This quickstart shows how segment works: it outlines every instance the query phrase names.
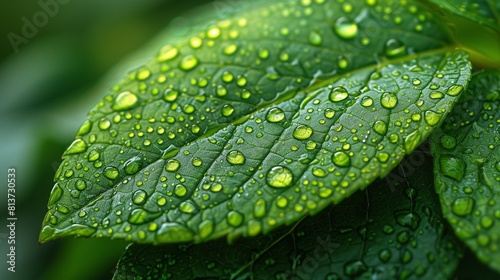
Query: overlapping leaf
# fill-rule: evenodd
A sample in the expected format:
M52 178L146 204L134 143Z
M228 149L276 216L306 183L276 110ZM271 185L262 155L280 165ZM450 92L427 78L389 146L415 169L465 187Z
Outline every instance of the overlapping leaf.
M443 125L432 138L432 148L435 158L436 190L440 196L444 215L452 225L456 234L475 252L479 259L493 268L500 272L500 207L498 203L500 198L500 71L495 71L480 73L474 76L470 86Z
M326 209L316 216L307 217L292 229L284 228L263 236L242 239L231 245L221 240L196 245L191 244L156 246L130 245L120 261L113 279L133 279L138 276L155 279L337 279L406 279L410 278L435 279L451 279L461 254L461 244L445 225L440 209L438 198L434 191L433 184L431 159L425 157L422 150L418 150L391 173L392 177L402 176L405 180L401 186L389 180L378 180L365 191L357 193L338 206ZM408 177L404 177L402 165L409 167L407 171Z
M44 241L69 235L120 238L142 243L164 243L212 239L227 235L231 238L239 235L252 236L270 231L283 224L291 224L309 213L315 213L333 203L338 203L377 178L386 174L407 154L414 150L442 120L469 81L470 69L465 53L448 51L441 26L430 13L416 3L385 1L354 1L347 3L332 1L285 1L271 4L258 4L231 18L214 23L204 31L162 48L155 59L133 72L94 108L63 157L64 161L56 175L40 240Z
M500 32L500 3L495 0L448 0L444 1L440 0L427 0L430 2L440 7L441 8L459 16L467 18L484 25L494 29Z

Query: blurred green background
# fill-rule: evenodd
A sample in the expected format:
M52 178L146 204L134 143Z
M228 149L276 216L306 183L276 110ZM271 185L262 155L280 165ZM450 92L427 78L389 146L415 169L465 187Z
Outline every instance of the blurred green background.
M219 14L229 12L234 3L230 0L213 2L206 0L172 1L151 0L133 1L113 0L61 1L67 4L61 4L55 0L0 1L1 32L0 57L0 162L0 181L2 185L0 193L0 250L1 254L0 279L110 279L115 265L127 244L125 242L94 239L63 239L39 245L38 237L50 191L53 185L53 176L61 160L61 155L71 142L81 122L85 120L87 113L125 73L150 58L161 46L163 41L180 36L196 25L197 18L188 14ZM16 218L16 273L7 271L8 236L7 221L7 168L16 167ZM39 24L25 43L19 43L17 54L9 39L10 32L23 36L24 17L33 24L33 16ZM53 16L48 15L40 3L52 3ZM142 52L136 56L134 52L140 48ZM47 15L46 23L42 14Z
M62 239L39 246L38 236L53 182L53 176L61 160L61 155L72 141L77 129L86 117L87 113L126 72L148 60L162 45L196 28L203 20L203 15L209 14L216 19L232 12L238 7L238 0L192 0L184 1L162 0L122 1L115 0L59 1L68 3L63 5L55 0L0 1L1 32L0 55L0 181L2 185L0 193L0 260L0 279L108 279L112 277L115 265L126 246L126 242L94 239ZM12 273L7 270L7 194L7 168L16 168L16 272ZM20 43L17 52L8 38L11 32L23 37L24 18L33 23L33 15L41 22L26 43ZM40 3L57 3L57 10L52 6L53 16L48 15L46 23L39 13L45 13ZM474 279L472 271L461 266L458 279ZM477 263L475 258L467 252L465 263ZM483 266L476 266L489 275L496 275Z

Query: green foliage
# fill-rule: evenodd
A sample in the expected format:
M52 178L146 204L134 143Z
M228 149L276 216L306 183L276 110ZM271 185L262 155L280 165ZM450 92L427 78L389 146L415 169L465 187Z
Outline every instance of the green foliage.
M361 192L378 178L400 176L389 172L438 128L433 147L435 153L436 187L441 196L444 215L453 224L456 235L477 252L480 259L498 269L496 225L493 221L494 191L486 188L498 185L499 175L492 169L498 157L498 115L486 112L497 105L498 95L484 90L486 104L476 93L463 96L452 117L446 118L464 91L488 89L499 78L481 73L476 86L468 87L472 69L467 53L456 48L447 25L431 7L414 1L370 0L336 1L288 0L271 3L246 2L230 17L209 23L205 28L175 41L168 41L151 61L127 74L92 110L63 156L63 162L57 171L40 237L41 242L68 236L105 237L147 244L181 243L154 247L131 245L120 263L116 277L128 278L131 274L163 277L193 273L190 277L285 277L306 268L305 259L320 249L314 240L329 240L339 245L326 249L334 257L316 261L318 276L373 276L406 278L416 276L451 277L461 254L454 235L446 230L426 172L415 166L411 173L402 175L408 186L392 182L387 186L380 182ZM487 1L476 3L446 3L445 8L495 29L498 10ZM486 185L472 197L463 195L477 177ZM443 138L470 139L451 148L441 148ZM487 146L477 146L474 133L488 135ZM464 219L453 216L448 209L469 211ZM492 159L487 168L473 162L479 158ZM478 235L476 226L485 222L491 227ZM474 156L466 159L460 153L468 147ZM475 121L483 109L487 119ZM471 134L458 126L479 130ZM457 199L467 206L455 208ZM192 258L202 260L193 267ZM285 246L294 244L292 254ZM476 251L477 244L488 248ZM470 179L467 174L481 174ZM462 117L476 122L463 122Z
M365 279L375 276L381 279L403 279L413 276L436 279L449 279L453 274L461 254L461 246L456 238L443 223L444 219L440 212L438 198L434 191L432 177L424 176L432 171L432 165L429 161L421 163L407 179L409 183L395 184L387 180L378 180L365 190L354 194L340 205L329 208L315 216L307 217L291 228L282 228L267 235L251 238L241 239L229 246L224 240L193 245L185 244L161 246L131 245L127 250L118 265L114 279L128 279L141 276L154 279L198 279L202 278L225 279L337 279L343 275ZM401 166L412 163L406 159ZM392 175L397 175L400 171L396 168ZM422 153L422 149L415 152Z
M432 148L435 158L436 190L440 196L443 213L454 229L457 236L465 242L476 254L480 260L488 264L493 268L500 271L500 223L500 206L498 206L500 186L500 77L500 71L488 71L474 75L470 86L443 125L433 136Z
M500 31L500 2L493 0L473 0L449 0L445 1L435 0L427 0L430 2L451 13L459 16L464 17L489 27L498 31Z

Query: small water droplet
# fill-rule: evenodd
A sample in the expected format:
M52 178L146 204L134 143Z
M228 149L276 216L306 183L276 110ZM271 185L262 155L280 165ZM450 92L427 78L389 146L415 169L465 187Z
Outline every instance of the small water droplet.
M192 164L193 166L197 167L201 166L203 162L202 162L201 158L197 157L195 157L194 159L193 157Z
M293 175L291 171L287 168L282 166L275 166L268 171L266 176L266 180L269 185L273 187L279 188L283 188L291 186L293 179Z
M389 57L393 57L402 55L406 54L406 46L399 40L394 38L387 41L386 42L384 48L385 55Z
M134 94L129 91L125 91L121 93L116 97L116 98L113 105L112 104L112 109L118 111L127 110L132 108L136 106L138 101L138 97Z
M226 160L230 163L234 165L241 165L245 163L245 157L242 152L235 150L229 152L226 158Z
M298 140L304 140L310 138L313 132L313 130L310 126L306 125L298 125L293 132L293 137Z
M350 20L345 17L341 17L336 20L335 25L335 31L338 36L344 39L351 39L355 37L358 33L358 27L356 23Z
M177 99L179 92L175 90L173 90L169 88L170 89L165 90L163 97L165 101L171 102L175 101Z
M235 111L234 107L228 104L227 104L225 105L224 105L221 111L221 114L226 117L227 117L231 116L234 112Z
M321 45L322 41L322 39L321 35L316 32L311 32L309 36L309 42L313 45Z
M392 255L390 250L388 249L382 249L381 251L380 249L378 256L381 261L385 263L386 263L391 260Z
M231 45L226 46L223 51L224 54L227 55L231 55L235 53L239 47L234 44L229 44Z

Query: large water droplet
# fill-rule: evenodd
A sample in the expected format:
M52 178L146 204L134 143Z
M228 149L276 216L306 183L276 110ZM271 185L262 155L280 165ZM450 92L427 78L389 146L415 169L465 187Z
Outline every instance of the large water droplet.
M243 215L240 213L236 211L230 211L227 215L226 219L229 225L236 227L242 224L244 219Z
M86 120L80 127L77 133L77 136L82 136L86 134L91 131L92 122L90 120Z
M67 150L66 149L65 155L77 154L86 151L87 147L87 146L86 142L81 139L77 139L75 140L74 140Z
M53 188L50 195L48 203L48 207L49 207L57 202L61 197L63 193L63 189L60 187L58 183L56 183Z
M136 106L138 101L138 97L134 94L129 91L124 91L117 96L112 106L113 111L114 110L119 111L130 109Z
M398 223L402 226L408 227L412 229L412 230L416 230L418 227L421 219L420 219L419 215L413 212L407 211L403 211L395 213L395 218Z
M417 130L408 135L404 138L404 148L407 153L408 154L417 148L421 140L422 134Z
M150 213L142 209L134 209L130 214L128 221L129 223L137 225L146 223L156 218L162 214L162 212L154 213Z
M310 126L306 125L298 125L293 132L293 137L298 140L303 140L307 139L312 135L313 131L313 130Z
M375 122L373 126L373 130L377 133L381 135L385 135L387 132L387 126L386 122L379 120Z
M343 87L337 87L333 88L329 95L329 99L333 102L339 102L345 100L349 95L347 90Z
M285 114L281 109L277 108L271 108L266 115L266 120L272 123L280 122L281 121L285 118Z
M134 204L139 205L140 205L144 204L148 196L146 192L143 190L136 190L138 191L134 192L132 199Z
M400 40L393 38L394 39L390 39L385 43L384 50L385 54L389 57L393 57L401 55L404 55L406 52L406 47Z
M137 173L142 167L142 162L140 158L141 157L135 156L134 157L128 160L124 163L125 168L124 169L127 174L131 175Z
M171 60L177 56L178 54L178 49L170 45L167 45L162 48L158 56L157 55L157 60L158 62L162 62Z
M255 217L257 218L261 218L265 216L266 214L266 202L265 200L261 198L256 201L254 205L254 210L253 212Z
M441 119L443 114L432 111L426 111L424 117L425 120L428 125L433 126L437 125Z
M398 103L398 99L396 95L397 94L386 92L381 96L381 105L386 108L389 109L395 108Z
M469 215L472 211L474 207L475 202L472 198L468 197L461 197L463 198L458 198L453 201L451 210L455 215L460 216L465 216Z
M455 137L447 135L443 135L440 139L441 144L443 148L448 149L453 149L456 147L457 143L457 141Z
M367 266L366 265L363 261L359 260L355 260L357 261L351 261L346 263L343 268L345 275L352 277L358 276L367 270Z
M210 220L204 220L198 227L198 233L200 238L203 239L207 238L213 232L214 228L214 223L213 221L209 219Z
M192 231L186 227L181 225L177 223L163 223L159 230L156 233L155 239L159 244L164 243L181 242L190 241L193 239L194 235Z
M110 166L109 166L105 168L103 174L104 176L110 179L116 179L118 177L119 173L118 169L114 167Z
M459 158L450 156L442 156L440 159L440 164L441 172L446 176L455 179L456 181L460 181L463 177L465 173L465 169L466 165L465 165L464 161Z
M193 55L186 55L181 61L179 65L179 66L182 70L187 71L191 70L197 66L199 62L197 57L196 57Z
M75 188L80 191L81 191L85 190L87 186L86 182L80 179L75 182Z
M241 165L245 163L245 157L242 152L235 150L231 151L230 151L226 157L226 160L230 163L234 165Z
M180 184L179 184L175 186L174 190L174 194L178 196L178 197L182 197L186 195L187 193L187 189L184 185Z
M335 23L335 31L338 36L344 39L351 39L355 37L358 33L358 27L356 23L350 20L345 17L339 17Z
M452 86L448 89L447 94L451 96L456 96L458 95L463 91L464 87L460 85L456 85Z
M171 160L168 160L165 166L166 171L172 172L176 172L179 168L180 167L180 163L179 161L174 159L169 159Z
M266 180L269 185L273 187L279 188L283 188L288 187L292 184L293 179L293 175L291 171L287 168L282 166L275 166L268 171L266 176Z
M349 167L351 164L351 160L349 155L344 152L340 151L338 151L333 154L331 159L334 164L340 167Z

